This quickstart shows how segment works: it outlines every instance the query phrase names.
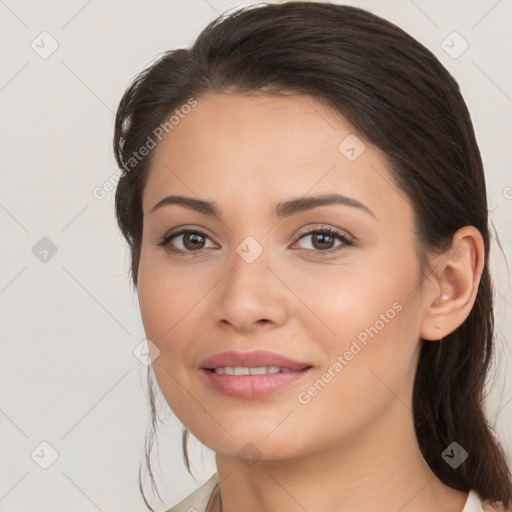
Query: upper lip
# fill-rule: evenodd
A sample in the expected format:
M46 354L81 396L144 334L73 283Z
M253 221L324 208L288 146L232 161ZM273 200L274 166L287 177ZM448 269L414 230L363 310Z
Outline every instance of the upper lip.
M229 351L218 353L202 361L201 368L208 369L214 369L220 367L246 367L250 368L265 367L271 366L293 370L301 370L312 365L294 360L280 354L263 350L250 351L252 352L233 351Z

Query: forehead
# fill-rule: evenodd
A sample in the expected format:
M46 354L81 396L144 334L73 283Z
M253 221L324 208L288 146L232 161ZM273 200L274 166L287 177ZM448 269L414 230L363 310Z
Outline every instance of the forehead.
M217 203L255 209L264 208L286 199L316 193L338 192L355 197L362 202L372 202L390 188L397 195L402 195L393 183L383 155L376 147L365 141L342 115L312 97L300 95L285 96L222 94L209 94L197 99L197 105L179 120L154 150L153 163L143 195L143 209L146 214L155 203L167 194L184 194L212 200Z
M355 131L342 116L320 103L315 99L304 95L272 96L259 93L250 95L228 94L209 94L197 100L197 105L174 126L164 138L157 149L157 153L172 151L177 159L185 151L188 158L201 151L217 149L218 154L224 149L239 150L243 149L248 159L258 153L259 160L264 161L266 154L258 150L265 147L280 148L280 154L285 154L292 150L297 154L297 159L306 157L313 146L321 144L325 147L334 145L340 133ZM275 139L277 132L281 137Z

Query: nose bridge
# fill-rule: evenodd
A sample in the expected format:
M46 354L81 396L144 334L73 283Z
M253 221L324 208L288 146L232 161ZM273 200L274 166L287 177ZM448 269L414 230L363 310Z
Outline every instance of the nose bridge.
M246 236L234 249L230 262L231 269L226 277L228 282L226 283L229 293L234 293L241 296L247 295L254 296L258 296L265 293L264 284L268 287L269 261L269 252L252 236Z
M216 321L226 321L240 329L249 329L251 325L261 320L265 320L278 323L283 320L284 308L284 302L278 281L270 270L270 254L254 236L246 236L234 249L229 262L230 269L223 279L222 290L216 305Z

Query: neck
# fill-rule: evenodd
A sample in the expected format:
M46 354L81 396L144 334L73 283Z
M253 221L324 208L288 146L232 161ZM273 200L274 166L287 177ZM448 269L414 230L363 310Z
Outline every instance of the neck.
M212 510L227 512L255 512L263 510L270 512L294 511L323 512L330 509L339 512L366 512L373 509L382 512L431 512L436 511L461 512L468 494L444 485L429 468L422 455L416 438L411 411L398 399L388 414L366 431L360 432L348 442L342 440L336 445L329 444L327 449L298 457L291 460L261 460L251 467L246 467L238 458L216 455L216 462L220 485L220 498L216 497L216 505Z

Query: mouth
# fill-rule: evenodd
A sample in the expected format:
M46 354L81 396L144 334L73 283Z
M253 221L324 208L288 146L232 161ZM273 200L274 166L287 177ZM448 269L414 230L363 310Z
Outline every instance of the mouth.
M276 353L264 351L246 352L231 351L218 354L204 361L200 369L209 388L214 391L228 397L249 400L254 400L273 395L299 382L312 372L313 366L305 363L298 362Z

